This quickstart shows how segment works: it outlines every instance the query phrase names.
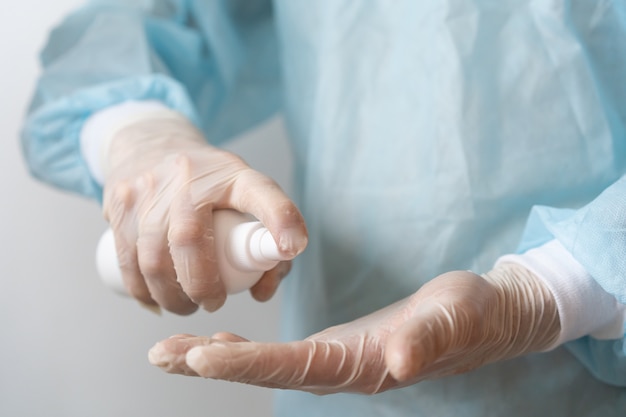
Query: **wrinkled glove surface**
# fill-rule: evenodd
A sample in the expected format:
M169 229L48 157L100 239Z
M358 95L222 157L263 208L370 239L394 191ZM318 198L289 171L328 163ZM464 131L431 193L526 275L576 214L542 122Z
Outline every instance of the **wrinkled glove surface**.
M560 326L557 308L551 293L534 275L516 264L503 264L483 276L466 271L449 272L435 278L410 297L350 323L329 328L304 340L285 343L256 343L230 333L219 333L210 338L180 334L156 344L149 352L149 361L167 372L240 382L267 387L302 390L320 394L343 392L375 393L429 379L462 373L489 363L551 348L559 336Z
M177 314L190 314L200 306L209 311L217 310L226 300L226 292L218 274L215 262L212 217L213 210L230 208L256 216L270 231L282 253L292 259L306 247L307 235L303 218L295 205L273 180L252 169L239 157L209 145L198 130L182 117L170 117L137 121L119 130L111 140L106 156L103 207L105 219L109 221L114 233L117 253L124 282L128 292L142 303L160 306ZM289 270L289 262L283 262L263 276L251 290L253 296L259 300L269 299L275 291L281 279Z

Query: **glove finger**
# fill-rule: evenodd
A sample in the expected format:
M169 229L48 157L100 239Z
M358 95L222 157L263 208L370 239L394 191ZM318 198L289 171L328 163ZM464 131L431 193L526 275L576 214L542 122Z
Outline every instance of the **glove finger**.
M219 341L207 346L200 346L190 349L186 355L186 364L199 375L206 378L219 379L253 384L261 386L298 389L320 384L320 380L315 381L310 373L311 369L324 364L316 364L312 366L317 349L313 342L295 342L282 344L274 343L236 342Z
M118 262L124 285L131 296L147 306L157 306L158 304L152 297L148 287L139 267L137 245L134 239L132 243L123 241L128 235L117 232L113 228Z
M238 211L252 214L268 228L278 245L280 251L285 257L293 258L303 251L307 245L308 237L304 220L300 212L294 203L283 191L277 183L268 177L251 169L245 169L238 174L231 188L231 199L230 204Z
M307 340L287 343L261 343L240 341L236 342L221 341L192 348L186 353L186 365L199 375L207 378L218 379L251 384L264 387L301 390L321 394L341 392L356 392L373 393L381 391L390 382L385 371L378 373L379 363L369 362L362 349L351 350L340 341L325 342L308 339ZM357 346L363 347L363 343L357 342Z
M137 227L135 219L132 214L136 196L135 189L126 183L119 183L112 187L105 187L104 194L103 212L105 219L109 222L113 232L118 262L124 285L131 296L148 306L154 306L158 304L152 298L139 267L137 256Z
M193 220L176 219L170 226L168 237L171 254L179 283L183 290L196 304L200 305L206 310L212 312L220 308L226 300L226 292L216 268L215 259L214 238L212 234L212 230L207 228L206 224Z
M137 254L140 271L144 277L152 297L160 305L167 310L180 315L188 315L197 310L197 305L186 295L181 286L177 281L176 273L170 252L167 238L168 222L168 205L162 203L172 200L168 194L176 187L166 187L162 189L155 190L155 181L151 174L147 174L142 177L142 188L147 196L152 194L153 198L146 198L144 203L146 207L140 220L139 229L139 236L137 242Z
M485 305L480 297L486 290L481 279L469 275L466 279L453 281L446 278L433 280L414 296L414 309L412 315L389 338L385 354L385 359L392 376L399 381L419 379L432 375L440 375L443 368L447 369L446 374L457 373L473 367L477 350L484 344L484 322L486 318Z
M166 237L161 234L150 231L144 230L137 242L139 266L152 297L160 305L167 310L180 315L187 315L192 313L197 310L197 306L184 292L182 288L176 279L176 275L168 248Z
M279 263L276 267L269 271L265 272L261 278L250 290L250 292L254 299L261 302L267 301L273 297L277 290L282 280L289 272L291 268L291 261L284 261Z
M196 336L189 334L180 334L172 336L155 344L150 350L148 354L149 361L152 365L157 366L169 373L198 376L199 375L186 364L185 357L188 351L197 346L207 345L221 341L232 342L248 342L249 340L229 332L220 332L211 337Z
M389 338L385 354L385 360L391 374L395 379L402 382L418 378L423 369L434 363L440 355L444 355L449 348L452 330L446 314L437 308L433 308L429 311L425 311L423 315L409 319L396 331Z
M171 337L156 344L148 353L148 359L151 364L159 367L168 373L179 374L190 376L199 376L196 372L187 366L185 360L185 356L188 351L194 347L205 344L209 344L213 342L210 338L193 336L188 334L180 334Z
M223 305L226 299L226 291L217 269L215 254L215 244L212 207L207 205L195 209L189 192L188 181L184 181L171 205L168 234L169 248L178 281L185 293L196 303L208 311L215 311ZM189 161L185 158L179 158L177 165L181 170L181 175L185 178L190 175Z

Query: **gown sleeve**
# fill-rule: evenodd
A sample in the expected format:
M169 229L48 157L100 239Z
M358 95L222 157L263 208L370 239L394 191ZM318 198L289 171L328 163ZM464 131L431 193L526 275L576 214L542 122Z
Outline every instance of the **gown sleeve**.
M183 0L121 1L93 1L70 15L51 33L40 58L43 69L37 83L21 134L23 154L33 176L54 186L100 200L102 192L101 186L91 176L80 151L80 134L84 121L100 110L127 101L156 100L187 117L202 130L210 141L217 144L244 131L274 114L279 109L280 101L277 46L270 0L222 1Z
M564 209L541 206L534 207L529 217L518 251L522 253L555 238L582 265L587 272L603 290L610 294L622 305L626 304L626 176L623 176L592 201L580 209ZM564 344L598 379L616 386L626 387L626 332L622 325L621 337L605 340L588 335Z

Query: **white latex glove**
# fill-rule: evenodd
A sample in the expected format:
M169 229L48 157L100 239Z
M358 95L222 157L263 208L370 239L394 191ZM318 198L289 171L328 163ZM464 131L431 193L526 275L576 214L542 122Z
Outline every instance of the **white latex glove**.
M225 302L226 294L215 264L212 218L212 210L230 208L253 215L267 227L284 255L291 259L304 250L307 242L307 234L303 218L294 204L273 180L253 170L237 156L209 145L198 131L182 116L171 112L165 117L145 118L131 123L115 133L109 143L104 164L105 183L103 204L104 214L114 232L116 247L125 286L130 294L145 304L158 305L177 314L191 314L199 305L209 311L217 310ZM252 296L261 301L272 297L282 277L289 271L290 264L286 262L267 272L251 290Z
M353 322L330 328L301 341L286 343L255 343L229 333L220 333L210 338L179 335L156 344L149 352L149 361L168 372L247 383L267 387L302 390L322 394L341 392L375 393L429 379L466 372L485 364L551 348L560 331L558 312L551 294L535 276L514 264L504 264L482 277L467 271L450 272L435 278L410 297Z

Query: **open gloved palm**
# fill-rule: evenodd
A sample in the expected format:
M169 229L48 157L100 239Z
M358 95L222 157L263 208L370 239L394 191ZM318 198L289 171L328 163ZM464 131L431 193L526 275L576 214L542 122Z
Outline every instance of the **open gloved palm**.
M435 278L410 297L352 322L329 328L304 340L285 343L256 343L230 333L219 333L210 338L179 335L158 343L150 350L149 357L151 363L162 368L167 372L240 382L266 387L301 390L321 394L345 392L375 393L425 380L466 372L485 364L551 348L561 329L557 308L550 291L527 270L512 264L504 264L482 276L466 271L449 272Z

